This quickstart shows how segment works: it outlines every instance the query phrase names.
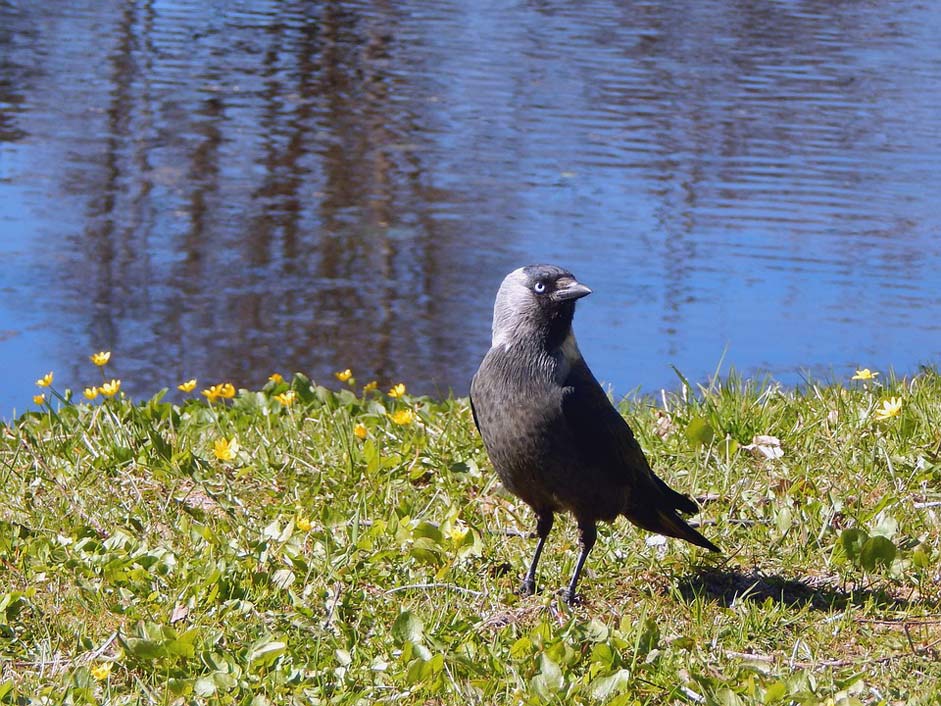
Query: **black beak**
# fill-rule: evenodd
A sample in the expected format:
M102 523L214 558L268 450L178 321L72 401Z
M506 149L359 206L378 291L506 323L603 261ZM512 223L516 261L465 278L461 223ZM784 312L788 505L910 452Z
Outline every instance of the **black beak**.
M575 300L591 294L592 290L586 286L580 283L572 277L563 277L558 280L556 289L552 296L558 301Z

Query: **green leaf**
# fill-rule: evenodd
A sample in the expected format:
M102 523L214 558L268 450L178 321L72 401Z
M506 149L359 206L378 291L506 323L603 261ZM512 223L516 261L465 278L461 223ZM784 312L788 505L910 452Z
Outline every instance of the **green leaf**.
M629 689L630 687L630 672L626 669L621 669L608 676L595 678L591 683L591 695L595 700L606 702L612 697Z
M154 640L137 638L127 638L123 641L125 650L134 657L143 660L155 660L167 656L167 651L162 643Z
M895 544L890 540L882 536L872 536L863 545L860 555L860 564L867 571L874 571L877 564L881 564L886 567L891 565L896 556L897 550Z
M286 651L287 647L286 642L264 639L257 642L251 647L248 657L248 661L251 666L270 666Z
M363 456L366 462L366 470L368 475L373 475L379 470L381 461L380 456L375 444L371 439L367 439L363 445Z
M8 680L10 681L0 682L0 700L4 699L12 692L13 688L13 680Z
M423 638L423 623L419 618L409 611L404 611L395 620L392 627L392 636L397 646L401 646L405 643L409 642L419 644Z
M195 695L202 697L209 697L215 694L217 688L214 680L210 677L202 677L197 679L193 688Z
M409 554L419 561L434 567L437 567L443 564L445 558L443 548L436 542L429 538L422 537L415 541L409 549Z
M735 692L728 688L722 688L716 693L715 697L716 703L722 706L743 706L743 701Z
M418 684L432 679L443 664L443 658L438 659L442 655L437 655L433 658L429 655L425 658L421 658L415 659L410 663L406 673L406 682L410 684Z
M281 534L281 529L279 521L275 519L261 531L263 536L272 539L277 540Z
M0 612L3 612L7 620L13 620L27 604L23 599L23 593L19 591L12 591L5 594L0 595Z
M193 658L195 655L195 648L191 640L179 639L168 641L165 646L167 653L173 655L188 658Z
M869 537L868 533L864 528L852 528L844 529L840 536L840 543L847 556L854 564L858 564L863 546Z
M786 683L782 681L776 681L768 686L765 690L763 702L769 704L782 699L788 695L788 688Z
M416 539L421 538L426 538L431 540L437 544L441 544L443 540L443 535L437 524L425 521L420 521L412 531L412 537Z
M920 544L914 550L912 554L912 561L915 566L920 569L925 569L929 568L931 564L930 549Z
M482 539L477 531L470 529L457 545L457 553L460 558L475 557L483 556L484 545Z
M171 461L173 452L172 446L163 436L158 430L152 428L148 430L148 435L150 439L152 448L156 451L158 455L167 461Z
M656 648L660 637L660 632L657 624L652 618L646 617L638 627L636 639L637 649L639 656L645 656L654 649Z
M597 643L604 642L608 639L609 633L608 627L602 622L596 619L592 619L586 629L586 638L588 641Z
M615 653L608 643L603 642L595 644L592 648L591 657L592 664L598 664L606 671L612 668L615 663Z
M231 674L224 672L215 672L212 677L214 683L217 688L227 691L231 690L238 685L238 681L236 677Z
M876 519L876 523L871 532L872 536L881 536L887 539L892 540L896 533L898 528L898 521L892 516L885 512L881 512Z
M559 665L551 659L545 654L540 655L540 672L533 678L531 683L534 690L541 696L546 699L550 698L564 687L564 679Z
M692 419L687 426L685 432L687 438L692 448L701 448L712 443L715 437L715 431L706 418L699 416Z
M405 682L410 685L420 684L424 677L423 672L425 668L425 664L423 660L419 659L414 659L409 664L405 676Z
M727 437L719 442L719 449L723 456L728 460L732 458L737 452L741 446L739 441L731 437Z
M509 652L511 658L516 659L521 659L529 655L532 650L533 646L531 639L529 637L523 636L515 641L511 646Z
M347 407L352 407L358 403L358 397L350 390L345 388L340 390L336 394L336 398L340 406Z
M437 674L441 672L444 666L444 655L440 653L436 653L428 662L428 665L432 675Z

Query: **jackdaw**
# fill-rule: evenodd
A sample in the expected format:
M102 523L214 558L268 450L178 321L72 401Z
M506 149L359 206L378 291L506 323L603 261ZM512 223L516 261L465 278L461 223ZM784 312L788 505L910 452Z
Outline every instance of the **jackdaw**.
M504 486L534 509L538 542L521 590L528 595L534 592L537 565L556 512L570 511L576 519L580 535L580 554L565 596L569 604L576 601L576 589L583 565L596 539L596 521L612 521L620 514L642 529L682 539L715 552L721 551L676 514L697 512L697 504L690 498L671 489L653 472L631 429L610 401L581 356L571 327L576 301L592 292L567 271L552 265L532 265L515 270L504 278L495 299L491 346L471 383L471 405L474 419L490 459Z

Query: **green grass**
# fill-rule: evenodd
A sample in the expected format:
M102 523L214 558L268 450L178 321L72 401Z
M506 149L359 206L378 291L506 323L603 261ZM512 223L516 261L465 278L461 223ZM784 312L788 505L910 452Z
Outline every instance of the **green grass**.
M534 546L530 510L500 489L474 429L467 401L327 390L301 376L213 403L107 400L78 404L56 402L0 428L0 703L559 704L936 703L941 696L941 591L938 562L941 503L941 376L927 370L910 379L808 387L799 391L732 378L714 387L625 402L623 409L657 471L672 485L701 499L701 530L726 550L718 559L677 540L662 541L622 521L603 527L580 586L584 604L571 610L559 599L578 554L572 519L558 521L540 568L540 593L526 599L515 594ZM874 413L891 396L902 398L901 414L879 421ZM216 458L215 443L234 439L232 461ZM408 408L415 414L411 423L395 424L388 414ZM273 397L291 387L298 399L286 408Z

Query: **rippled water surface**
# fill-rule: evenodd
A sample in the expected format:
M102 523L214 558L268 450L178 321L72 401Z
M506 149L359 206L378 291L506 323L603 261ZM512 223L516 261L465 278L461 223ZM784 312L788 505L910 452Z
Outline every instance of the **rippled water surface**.
M491 301L503 274L519 265L544 260L566 265L596 293L579 304L576 332L595 373L621 393L678 384L670 365L701 381L720 363L794 383L804 371L844 378L856 365L910 372L941 357L941 5L931 2L809 0L567 3L156 1L0 2L0 417L29 408L35 377L55 369L57 386L77 387L97 380L87 354L112 349L112 373L138 398L189 377L259 387L271 372L307 371L320 380L349 365L361 380L406 381L415 392L462 393L488 344Z

